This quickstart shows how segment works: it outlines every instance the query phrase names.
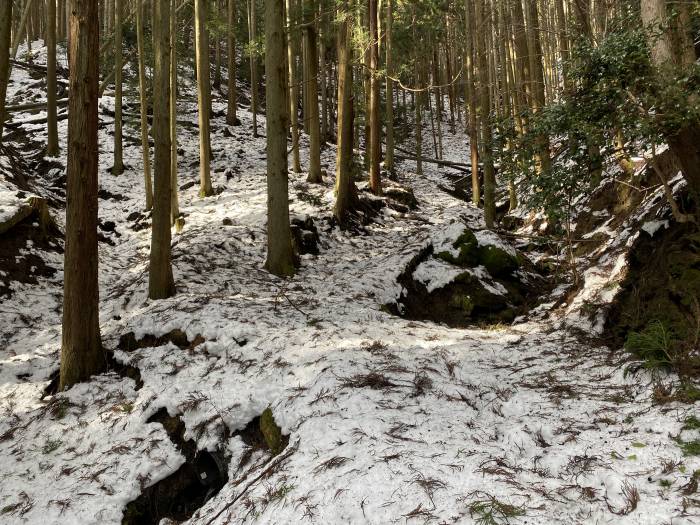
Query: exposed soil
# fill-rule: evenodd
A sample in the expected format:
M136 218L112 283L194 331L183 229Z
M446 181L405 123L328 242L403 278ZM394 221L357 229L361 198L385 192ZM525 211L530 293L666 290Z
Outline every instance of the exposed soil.
M661 323L668 332L670 340L670 351L679 358L676 367L682 375L699 377L700 371L700 232L695 225L669 221L669 228L658 231L653 237L643 232L630 251L628 273L612 306L606 322L606 336L611 347L623 347L631 332L642 333L655 323Z

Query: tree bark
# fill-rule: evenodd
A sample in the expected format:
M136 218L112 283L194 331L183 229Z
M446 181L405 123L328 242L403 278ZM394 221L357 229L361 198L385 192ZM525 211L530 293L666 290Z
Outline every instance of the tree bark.
M479 117L481 128L482 142L481 157L484 173L484 218L487 228L493 229L495 221L495 176L492 152L492 133L490 113L491 107L491 102L488 78L489 71L486 44L486 34L489 29L489 17L485 15L485 0L477 0L475 7L475 23L477 28L482 28L476 33L477 53L479 68L479 79L478 85L480 102L479 107Z
M154 161L154 174L155 184L149 276L149 298L154 300L169 298L175 293L171 261L171 160L170 117L169 104L155 103L153 111ZM154 0L153 36L154 40L154 101L170 101L170 0Z
M176 30L177 15L176 0L171 0L170 11L169 29L170 37L169 41L170 45L170 57L169 70L170 76L169 80L170 84L169 103L170 164L171 180L171 223L175 224L180 214L179 210L178 193L177 145L177 53Z
M195 36L197 44L196 55L197 84L198 92L198 112L200 155L200 197L207 197L213 195L210 172L210 165L211 147L209 127L210 107L209 100L211 88L210 83L209 41L207 26L207 0L195 0Z
M294 272L294 256L289 218L288 173L287 168L287 134L288 130L287 111L285 51L284 18L283 3L279 0L265 0L265 32L266 50L265 59L267 116L266 123L267 145L267 187L268 193L267 256L266 269L277 276L291 276Z
M315 12L312 2L310 9L310 14L313 20L304 28L305 68L307 81L306 85L307 101L305 116L308 120L308 128L310 137L309 166L308 182L315 183L322 183L322 178L320 160L320 126L318 96L318 64L316 31L313 19Z
M46 153L47 156L54 157L58 155L59 149L57 127L57 121L56 86L57 82L56 73L56 0L46 0L46 35L47 57L47 131L48 137Z
M337 128L336 187L335 185L336 200L334 208L334 216L341 225L346 223L356 198L355 187L352 176L353 133L354 123L353 100L353 80L351 39L353 22L346 17L339 25L337 50L338 56L338 90L337 103L338 107ZM344 7L347 11L347 0L344 3Z
M146 209L149 210L153 207L153 187L151 174L150 155L150 147L148 137L148 118L147 111L148 103L146 83L144 42L144 23L143 19L144 13L143 4L143 0L135 0L138 2L136 10L136 19L138 58L139 74L140 116L140 124L143 158L145 193Z
M379 37L378 32L378 15L377 0L369 0L369 18L370 40L369 58L370 78L370 106L369 110L370 122L370 134L369 147L370 151L369 176L370 189L374 194L378 195L382 194L380 167L381 157L381 124L379 115L380 109L380 101L379 92L380 86L378 72L379 60L378 41Z
M286 0L286 11L287 23L289 30L287 34L287 57L289 88L290 123L292 140L292 170L296 173L301 173L299 146L298 100L299 96L299 92L297 80L295 63L296 59L296 51L297 47L295 41L297 31L293 27L296 22L296 18L294 10L295 4L292 0Z
M386 142L385 167L389 173L394 173L394 153L395 149L394 138L394 111L393 104L394 82L391 77L393 76L392 48L393 28L393 0L387 0L386 13L386 60L386 69L387 73L385 90L386 94L385 116L386 122Z
M115 7L114 20L115 26L114 30L115 92L115 111L114 124L115 128L114 137L114 164L112 170L113 175L118 175L124 172L123 157L122 132L122 70L123 66L122 49L122 0L115 0L114 7Z
M59 389L64 390L106 369L106 357L101 344L99 320L98 250L97 235L98 209L98 55L94 52L98 47L97 3L93 0L72 0L69 58L70 66L70 95L68 129L66 227L64 264L64 287L61 355Z
M228 17L227 40L228 66L228 92L227 125L236 125L237 121L237 99L236 76L236 37L235 33L236 11L236 0L228 0Z
M0 3L0 144L2 141L2 134L4 126L5 115L6 95L10 71L10 54L12 23L12 13L13 1L4 1Z
M258 138L258 125L257 121L258 101L258 76L257 53L255 49L255 44L257 37L256 0L248 0L249 39L251 45L250 66L251 102L251 108L253 124L253 136Z
M479 206L481 199L481 187L478 169L479 157L478 149L479 139L477 116L478 110L478 100L475 86L476 78L476 67L474 61L474 45L476 37L473 6L471 0L465 0L465 11L467 30L465 57L466 62L467 82L467 95L468 131L470 147L471 178L472 188L472 202L475 206Z

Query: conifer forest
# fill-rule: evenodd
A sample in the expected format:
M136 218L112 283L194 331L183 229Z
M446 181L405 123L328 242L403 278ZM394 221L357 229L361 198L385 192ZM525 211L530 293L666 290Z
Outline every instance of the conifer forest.
M0 525L436 524L513 525L700 525L700 0L0 0Z

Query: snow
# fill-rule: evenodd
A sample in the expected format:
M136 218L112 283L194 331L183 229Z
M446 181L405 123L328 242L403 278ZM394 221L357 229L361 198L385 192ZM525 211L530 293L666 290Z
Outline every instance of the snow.
M650 221L643 224L641 228L644 231L650 236L653 237L657 231L659 231L662 227L667 229L670 223L666 220L657 220L655 221Z
M510 326L458 330L389 316L380 307L402 291L395 280L411 259L432 241L436 251L448 250L466 226L482 229L481 212L437 189L444 176L427 165L425 177L415 176L405 162L402 182L412 186L421 203L416 219L387 209L359 236L330 226L332 175L320 186L307 185L304 174L290 174L291 212L316 217L323 248L320 256L307 258L296 277L285 281L265 273L265 140L252 138L250 113L240 110L242 124L225 137L223 116L212 121L212 179L221 194L200 200L197 185L179 193L186 229L172 239L176 296L157 302L147 300L149 229L135 231L126 217L144 207L139 141L125 141L125 174L111 176L113 122L101 113L100 187L126 200L100 199L100 219L115 221L119 235L109 234L115 246L100 242L100 314L103 343L113 350L125 333L163 335L175 327L207 341L190 351L169 344L114 354L118 361L139 367L144 386L137 391L134 381L109 372L43 401L40 394L59 365L62 257L40 251L43 260L60 271L34 285L16 284L12 297L3 297L0 312L0 467L3 474L0 502L3 523L120 524L123 508L147 486L177 470L183 459L160 425L145 421L161 407L182 415L188 433L202 450L223 447L232 454L227 485L192 518L189 523L474 523L469 506L490 496L523 508L524 514L510 523L697 524L697 511L684 505L680 488L700 466L698 457L685 457L673 439L695 407L676 404L657 406L652 401L653 380L644 372L628 377L608 349L577 338L566 327L583 321L583 302L611 300L610 283L624 274L626 249L636 233L631 226L609 242L607 263L584 273L585 289L564 311L551 309ZM244 448L239 436L222 443L221 425L238 430L269 406L291 441L278 467L257 481L269 459L259 454L246 467L238 468ZM198 179L197 128L180 127L179 184ZM435 260L415 270L429 286L438 286L452 275ZM612 513L623 507L626 483L640 491L638 508L627 516ZM18 98L30 83L25 71L14 67L9 96ZM463 135L445 136L446 157L465 151ZM355 379L369 374L384 376L386 387L360 387ZM180 111L194 122L196 109L187 86ZM334 148L324 151L322 162L327 173L334 174ZM662 476L675 487L666 491L658 484L666 463L680 465ZM479 242L502 246L495 234L478 231ZM61 158L65 156L66 122L60 122ZM28 128L35 139L45 141L44 127ZM302 136L302 159L307 160L308 137ZM215 98L214 112L225 109L225 101ZM131 122L124 133L139 137ZM487 281L483 268L469 270ZM227 168L236 169L231 181L224 176ZM65 219L54 209L60 227Z
M418 265L413 273L413 279L424 284L429 293L441 288L452 282L459 276L465 273L466 270L453 265L439 259L429 258Z
M517 257L517 253L514 248L495 233L489 230L474 231L474 233L480 246L485 246L483 247L491 246L504 251L513 257Z
M432 242L434 249L434 253L447 252L455 258L459 256L459 249L454 247L455 241L465 232L466 228L462 222L451 222L445 227L437 231L435 235L432 238Z

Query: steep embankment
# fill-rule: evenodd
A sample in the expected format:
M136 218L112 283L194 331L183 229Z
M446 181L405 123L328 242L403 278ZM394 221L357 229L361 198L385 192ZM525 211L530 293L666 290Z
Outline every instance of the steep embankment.
M303 256L299 274L285 282L262 271L265 252L265 184L264 139L251 139L251 115L241 110L241 126L228 128L220 115L213 118L213 177L218 195L204 200L197 197L196 115L189 86L184 85L180 114L193 125L180 127L180 194L186 229L172 241L177 295L157 303L146 299L149 241L148 214L144 212L138 141L127 140L125 154L129 169L120 177L110 175L112 121L101 115L100 219L110 226L100 247L101 325L104 344L130 372L108 372L63 394L41 397L59 363L61 257L45 262L56 270L54 278L38 277L38 284L17 283L0 310L4 344L0 348L0 467L5 477L0 493L3 523L121 523L130 502L148 503L149 488L183 470L185 463L215 482L192 517L191 523L257 522L386 523L392 521L468 522L487 517L519 523L690 523L695 519L693 475L700 462L679 444L693 440L692 409L679 403L658 407L652 400L653 385L648 375L625 376L620 355L574 336L566 327L582 320L574 298L567 313L552 301L513 325L460 329L395 317L381 307L402 297L400 277L412 260L445 232L468 226L476 233L484 229L479 211L437 188L448 183L438 170L417 178L408 162L401 166L401 183L412 188L420 204L414 212L385 206L360 232L344 232L332 226L333 178L320 185L307 185L304 174L290 176L291 213L316 218L321 253ZM245 431L269 406L289 443L279 455L255 445ZM615 245L601 249L601 260L586 271L584 294L604 291L603 277L615 278L608 266L617 264ZM329 147L322 158L327 172L333 174L334 151ZM446 137L453 151L465 151L463 136ZM25 132L43 141L42 126L24 125ZM25 85L14 69L12 94ZM62 229L60 203L51 210ZM216 115L225 106L218 98L213 102ZM191 457L213 460L196 466ZM65 126L58 129L65 149ZM138 134L130 123L126 135Z

